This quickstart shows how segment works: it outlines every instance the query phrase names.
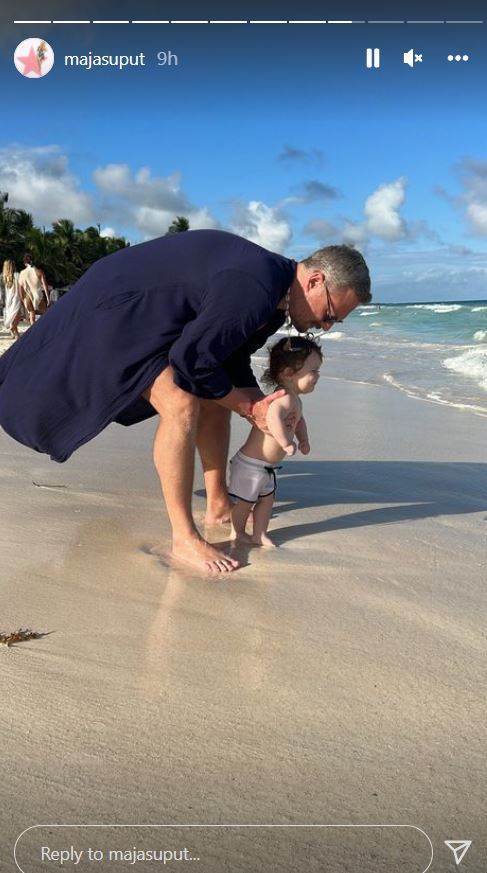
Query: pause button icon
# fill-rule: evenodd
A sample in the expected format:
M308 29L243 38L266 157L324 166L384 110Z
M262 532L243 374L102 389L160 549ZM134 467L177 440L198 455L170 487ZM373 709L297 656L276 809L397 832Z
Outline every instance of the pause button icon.
M366 68L380 68L380 48L366 48Z

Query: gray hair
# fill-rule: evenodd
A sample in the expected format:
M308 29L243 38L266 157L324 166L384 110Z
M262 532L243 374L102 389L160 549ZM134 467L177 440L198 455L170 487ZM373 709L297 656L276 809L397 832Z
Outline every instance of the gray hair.
M368 267L361 253L353 247L345 245L332 245L320 249L301 262L308 270L321 270L330 284L337 288L344 287L351 287L362 304L369 303L372 298L370 289L371 285Z

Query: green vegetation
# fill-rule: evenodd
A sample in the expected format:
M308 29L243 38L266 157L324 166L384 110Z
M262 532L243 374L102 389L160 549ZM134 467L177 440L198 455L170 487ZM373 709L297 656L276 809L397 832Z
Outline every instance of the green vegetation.
M187 231L190 228L189 221L186 217L182 216L177 216L172 222L169 227L166 235Z
M55 287L64 287L72 284L97 260L129 245L123 237L112 237L100 236L100 226L89 226L83 230L76 228L71 220L61 219L54 222L51 230L35 227L31 214L21 209L15 209L8 206L8 194L0 192L0 270L5 259L12 259L19 270L23 267L23 254L28 253L32 256L34 264L45 272L48 283ZM189 220L183 216L177 216L170 225L167 234L177 233L189 230Z
M0 269L5 259L13 259L18 269L22 269L22 258L25 253L31 254L35 265L44 270L48 283L55 287L61 287L73 284L95 261L130 244L123 238L101 237L100 227L90 226L82 230L75 227L73 222L67 219L60 219L52 224L52 230L35 227L31 215L26 211L8 207L8 194L0 192Z

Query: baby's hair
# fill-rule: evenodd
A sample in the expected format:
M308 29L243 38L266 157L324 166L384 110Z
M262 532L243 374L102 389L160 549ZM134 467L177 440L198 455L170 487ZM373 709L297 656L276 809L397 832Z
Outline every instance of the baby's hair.
M323 355L320 345L313 340L306 337L296 336L280 339L274 346L269 347L269 365L263 375L262 380L267 385L272 386L280 384L280 377L284 369L289 368L295 373L303 367L306 360L312 352L316 352L319 356L321 362L323 359Z

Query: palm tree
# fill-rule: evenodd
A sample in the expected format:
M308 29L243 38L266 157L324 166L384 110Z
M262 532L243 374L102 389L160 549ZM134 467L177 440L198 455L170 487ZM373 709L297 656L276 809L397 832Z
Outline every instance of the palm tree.
M83 259L81 251L83 234L75 228L73 221L66 219L59 219L52 224L53 232L52 234L54 246L61 248L66 263L70 263L73 269L69 270L70 282L77 277L78 270L82 267Z
M17 262L21 259L26 243L25 241L33 227L33 223L32 216L24 210L7 207L8 197L8 193L0 192L0 260L11 259Z
M67 264L65 260L63 249L60 243L51 232L35 227L31 229L26 239L26 249L32 257L35 266L42 268L49 280L53 284L64 284L64 275Z
M100 226L90 226L80 233L80 241L82 257L83 261L91 263L107 254L106 247L106 240L100 236Z
M127 241L122 237L105 238L101 236L99 227L91 226L83 230L76 228L71 220L61 218L54 222L51 230L35 227L31 215L24 210L7 207L8 194L0 191L0 266L4 259L13 259L19 269L22 263L22 257L25 252L30 253L35 263L43 269L49 282L55 286L66 286L76 281L95 261L128 245Z
M77 235L73 221L66 219L57 219L52 225L54 235L58 238L64 249L74 249L76 245Z
M190 226L189 221L186 217L182 216L177 216L172 222L169 227L166 235L182 232L189 230Z

